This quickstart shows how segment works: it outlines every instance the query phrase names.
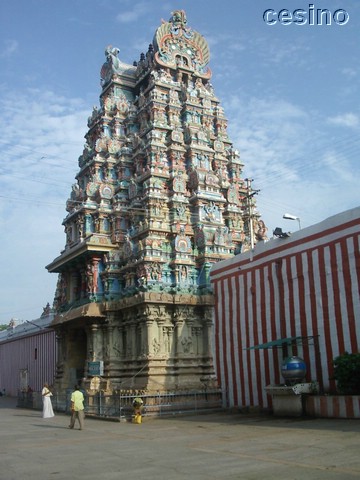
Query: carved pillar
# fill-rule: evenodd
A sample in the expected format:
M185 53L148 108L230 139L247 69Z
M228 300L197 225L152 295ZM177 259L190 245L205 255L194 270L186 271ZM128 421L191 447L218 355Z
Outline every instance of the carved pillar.
M70 297L70 302L72 302L78 299L79 298L78 295L79 294L78 290L79 286L78 277L78 271L73 271L71 272L70 283L70 289L69 293Z
M100 325L94 323L90 326L88 338L88 353L90 361L94 361L103 360L103 344L102 331Z
M80 271L81 281L81 287L80 298L82 299L87 297L87 288L86 272L84 268L83 267Z
M120 326L118 329L118 337L119 341L118 350L119 357L124 358L126 357L126 329L124 326Z
M164 337L164 319L159 318L155 321L157 322L158 337L154 343L154 353L162 354L165 352Z
M145 331L143 336L144 338L143 342L144 342L145 347L145 351L143 352L144 356L149 357L154 351L153 344L152 346L153 336L153 325L154 323L152 318L146 318L145 323Z
M66 356L66 342L65 344L66 335L63 329L58 329L56 332L57 354L56 372L56 376L57 380L58 380L62 379L64 372L64 364Z
M206 309L205 311L204 326L204 335L203 352L203 356L212 358L212 349L211 345L212 331L213 325L212 312L210 309Z
M175 357L181 355L182 351L181 347L182 333L184 322L181 318L177 318L174 323L174 333L173 352L172 352Z
M164 352L169 358L173 353L173 337L174 327L172 326L166 326L164 327L163 328L164 348Z
M99 289L98 283L99 281L99 264L101 260L101 258L99 257L93 257L92 260L93 281L93 293L97 293Z
M136 354L136 325L135 321L132 321L130 325L129 332L130 337L128 340L128 345L129 351L127 352L127 356L131 358L134 358Z
M195 340L195 354L198 356L203 356L203 353L204 349L203 344L206 343L202 336L203 328L201 327L191 327L192 336Z

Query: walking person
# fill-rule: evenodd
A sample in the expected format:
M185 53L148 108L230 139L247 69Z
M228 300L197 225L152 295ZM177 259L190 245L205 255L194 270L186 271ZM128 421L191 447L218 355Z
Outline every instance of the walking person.
M42 418L51 418L55 416L53 410L51 399L52 394L50 390L49 385L45 382L42 391L43 409L42 414Z
M75 385L74 390L71 395L71 418L69 428L72 429L74 428L76 419L77 417L79 424L79 430L83 430L84 426L84 420L85 416L84 411L84 396L80 389L79 385Z

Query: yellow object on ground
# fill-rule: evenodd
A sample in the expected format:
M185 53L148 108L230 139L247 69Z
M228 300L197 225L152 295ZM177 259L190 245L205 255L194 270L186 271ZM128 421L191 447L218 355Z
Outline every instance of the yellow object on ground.
M134 423L139 424L143 423L142 422L142 417L140 413L136 413L134 416Z

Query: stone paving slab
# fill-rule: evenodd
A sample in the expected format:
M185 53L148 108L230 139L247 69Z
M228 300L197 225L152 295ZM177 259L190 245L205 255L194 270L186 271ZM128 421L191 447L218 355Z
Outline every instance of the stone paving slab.
M68 429L69 415L58 414L52 419L42 419L39 411L16 408L16 400L0 396L0 480L86 480L138 479L155 480L253 479L320 480L360 479L360 421L340 419L276 418L269 415L263 416L223 413L194 416L144 419L142 424L112 422L87 418L84 431Z

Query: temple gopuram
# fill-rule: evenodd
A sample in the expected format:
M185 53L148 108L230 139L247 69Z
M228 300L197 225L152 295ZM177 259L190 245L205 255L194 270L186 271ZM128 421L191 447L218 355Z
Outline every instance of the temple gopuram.
M118 47L108 46L105 51L106 60L101 69L101 89L99 107L94 107L89 119L84 149L78 161L79 170L66 205L67 214L63 222L66 235L65 249L45 268L59 275L54 304L56 315L52 325L56 330L58 345L56 387L63 391L80 380L90 389L111 392L122 388L147 391L194 390L217 385L213 360L213 298L208 275L213 264L249 249L266 235L266 228L256 211L251 181L242 178L243 164L227 133L227 119L210 82L211 76L209 47L203 36L188 26L185 11L175 11L168 22L163 22L156 31L152 43L133 65L123 64Z

